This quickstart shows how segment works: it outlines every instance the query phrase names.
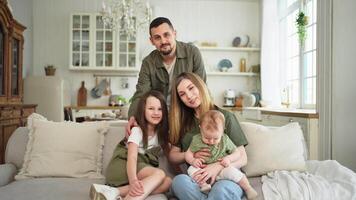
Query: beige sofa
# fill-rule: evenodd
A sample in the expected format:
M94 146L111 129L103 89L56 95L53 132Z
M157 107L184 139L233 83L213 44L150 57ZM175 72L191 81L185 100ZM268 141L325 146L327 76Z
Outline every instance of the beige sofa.
M84 200L89 200L89 188L92 183L104 183L105 179L72 178L61 178L55 177L39 178L35 178L20 180L14 180L14 177L22 166L24 161L24 157L26 149L26 145L29 139L28 135L29 129L25 127L20 127L13 133L8 142L5 154L5 160L6 164L0 165L0 200ZM105 175L106 168L112 155L113 151L117 144L124 136L126 121L111 122L108 133L105 135L105 139L103 151L103 164L102 171ZM262 185L260 177L249 178L252 185L258 192L260 194L257 199L262 200L263 199L262 190ZM163 155L160 159L160 166L169 176L173 177L172 169L169 167L166 159ZM169 199L173 199L169 193L166 194L152 195L146 199L164 200Z
M92 183L104 183L104 180L100 179L68 178L60 178L56 177L50 178L36 178L14 181L14 176L22 166L25 152L26 145L28 140L28 134L29 130L24 127L19 128L13 133L8 142L5 154L5 160L6 164L0 165L0 200L60 200L64 199L67 200L89 200L89 188ZM110 125L109 131L105 136L105 142L103 152L103 172L105 175L105 170L110 160L113 151L116 145L124 135L124 126L127 122L115 122ZM167 199L166 195L160 194L151 196L147 199L153 199L162 200ZM167 162L163 157L160 161L160 165L167 171Z

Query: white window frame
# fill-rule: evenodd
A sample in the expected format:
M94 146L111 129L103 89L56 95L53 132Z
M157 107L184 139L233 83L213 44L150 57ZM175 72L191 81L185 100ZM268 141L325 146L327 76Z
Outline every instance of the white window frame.
M291 16L294 24L299 10L305 10L307 13L306 6L308 3L312 3L314 7L315 7L316 0L297 0L293 2L292 0L287 1L283 0L279 0L279 21L281 41L280 42L280 66L288 66L288 60L290 64L292 58L298 59L298 65L299 75L293 79L288 76L294 73L288 73L286 67L281 67L281 76L286 80L282 80L282 88L286 88L282 93L282 99L281 97L283 103L289 103L291 107L313 109L315 109L317 100L316 93L317 88L316 84L317 80L316 59L317 50L316 45L316 36L312 36L317 32L307 33L307 38L303 49L300 45L298 45L299 49L297 50L297 54L293 54L293 56L287 57L288 47L287 37L293 37L297 38L297 34L295 29L292 33L287 33L287 17ZM314 80L311 96L308 97L312 99L313 103L307 103L306 100L308 93L306 86L306 79L313 78ZM290 83L292 80L296 81L296 84L298 88L298 98L293 99L298 101L292 101L293 97L292 94L292 87ZM312 55L312 66L307 66L304 62L306 54L314 51L314 58ZM315 14L313 21L309 17L309 22L306 28L312 27L316 30L316 16ZM307 71L308 67L314 70L311 76L307 77ZM304 50L307 45L307 41L311 43L312 47L306 51ZM315 13L316 12L316 8L314 8ZM293 52L290 49L289 52Z

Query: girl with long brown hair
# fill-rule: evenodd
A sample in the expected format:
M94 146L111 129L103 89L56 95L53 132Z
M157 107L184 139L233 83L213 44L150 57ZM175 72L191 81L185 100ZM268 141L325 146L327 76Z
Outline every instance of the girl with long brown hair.
M165 193L169 188L171 183L171 179L165 175L164 171L158 168L158 158L162 149L167 153L168 139L168 111L165 99L160 92L152 90L144 95L140 100L139 105L139 109L135 117L139 126L131 128L131 135L126 139L120 142L115 150L111 161L107 169L106 180L107 184L115 187L103 185L93 184L91 188L90 195L93 200L112 200L123 197L126 199L144 199L150 194Z

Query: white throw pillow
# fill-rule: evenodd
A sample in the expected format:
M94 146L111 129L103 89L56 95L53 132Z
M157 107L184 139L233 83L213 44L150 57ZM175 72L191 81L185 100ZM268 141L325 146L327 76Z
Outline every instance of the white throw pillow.
M302 131L298 123L297 122L291 123L281 127L275 128L271 128L261 125L246 122L242 122L241 125L242 129L248 140L248 145L246 146L246 150L248 162L246 166L242 168L248 177L263 175L269 172L277 170L289 170L306 171L305 154L305 143Z
M102 152L104 144L104 134L108 131L109 125L105 122L88 122L84 123L66 122L54 122L41 118L37 114L29 117L29 138L26 149L23 166L19 173L15 178L16 180L34 177L55 177L98 178L103 178L102 172Z

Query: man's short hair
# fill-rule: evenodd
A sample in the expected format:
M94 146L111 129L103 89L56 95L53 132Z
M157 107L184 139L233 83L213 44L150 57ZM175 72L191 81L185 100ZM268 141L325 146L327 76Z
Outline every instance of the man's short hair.
M172 24L168 18L162 17L158 17L156 18L150 23L149 30L150 36L151 34L151 29L154 28L158 27L159 26L164 23L166 23L173 29L174 29Z

